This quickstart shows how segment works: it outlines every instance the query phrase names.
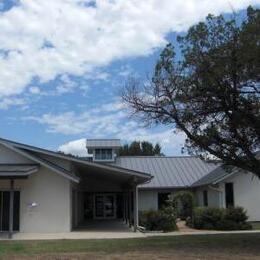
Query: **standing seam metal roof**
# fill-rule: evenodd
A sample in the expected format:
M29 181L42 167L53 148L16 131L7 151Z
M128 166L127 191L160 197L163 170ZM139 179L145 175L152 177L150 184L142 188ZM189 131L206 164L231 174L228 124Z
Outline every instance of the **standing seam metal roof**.
M192 157L188 156L176 157L152 156L120 156L116 158L115 165L124 168L138 171L150 174L155 177L148 183L140 186L143 188L169 188L174 187L178 188L184 187L188 187L213 171L219 167L220 163L206 162L198 157Z
M202 186L211 184L215 184L216 183L220 180L227 177L232 175L233 173L232 169L226 170L221 166L220 166L218 167L208 174L204 176L198 180L194 183L191 185L194 187Z
M120 139L87 139L86 142L86 147L89 148L117 148L121 147L121 144Z

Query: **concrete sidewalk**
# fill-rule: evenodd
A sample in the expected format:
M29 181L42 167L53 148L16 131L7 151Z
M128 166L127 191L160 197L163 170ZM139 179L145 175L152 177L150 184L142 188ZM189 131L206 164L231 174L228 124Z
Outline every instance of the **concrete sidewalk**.
M200 235L223 234L241 234L256 233L260 233L260 230L240 231L194 231L189 232L184 232L178 231L165 233L155 232L148 233L136 232L98 232L92 231L94 232L88 232L84 231L80 232L74 231L76 232L60 233L48 233L44 234L30 233L18 233L13 235L13 240L50 240L73 239L114 239L137 238L143 238L157 236L171 236L194 235ZM8 240L7 236L1 236L0 240Z

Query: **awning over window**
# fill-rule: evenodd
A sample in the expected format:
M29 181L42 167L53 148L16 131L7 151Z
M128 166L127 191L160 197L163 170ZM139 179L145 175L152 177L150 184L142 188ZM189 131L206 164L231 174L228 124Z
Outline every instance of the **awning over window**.
M39 165L37 164L0 164L0 178L8 179L11 178L26 178L33 173L37 172L39 168Z

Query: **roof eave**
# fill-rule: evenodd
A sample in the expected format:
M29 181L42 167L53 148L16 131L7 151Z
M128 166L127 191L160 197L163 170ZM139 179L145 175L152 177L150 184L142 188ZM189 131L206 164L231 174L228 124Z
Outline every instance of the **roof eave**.
M28 154L27 152L20 150L22 149L17 148L10 144L5 143L7 142L2 142L0 141L1 144L10 149L22 155L27 158L44 166L59 174L68 179L77 183L79 183L80 178L66 174L47 164L43 161L40 159L36 157L31 154Z
M18 143L13 142L14 143L13 145L9 145L6 143L13 143L11 142L13 141L3 140L2 142L0 139L0 143L4 144L4 143L8 145L9 146L16 147L26 150L33 151L39 153L41 153L70 161L85 164L83 165L95 166L99 168L114 170L116 170L120 172L126 173L147 179L152 178L152 175L145 173L140 172L131 170L116 166L107 165L91 162L77 158L72 157L67 155L60 154L56 152L45 150L47 149L38 148Z

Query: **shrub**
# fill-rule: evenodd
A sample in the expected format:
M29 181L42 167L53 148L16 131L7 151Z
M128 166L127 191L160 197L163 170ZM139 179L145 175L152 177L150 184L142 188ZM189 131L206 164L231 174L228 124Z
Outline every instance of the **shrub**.
M236 207L234 208L229 208L225 210L224 217L222 221L220 229L225 230L243 230L252 229L252 226L248 223L247 222L248 217L245 210L241 207Z
M173 203L175 208L177 209L177 217L182 218L180 219L184 220L188 217L192 217L192 214L194 206L194 200L193 193L188 191L182 191L175 193L170 199Z
M252 229L251 225L246 222L248 218L244 209L240 207L236 207L234 208L230 208L226 209L222 208L198 208L194 209L192 221L188 220L186 225L191 225L195 228L202 229L227 230L239 230Z
M153 231L162 231L167 232L177 230L176 219L176 215L175 211L173 207L169 206L157 211L153 210L145 211L140 212L139 219L139 225L145 227L146 230Z

